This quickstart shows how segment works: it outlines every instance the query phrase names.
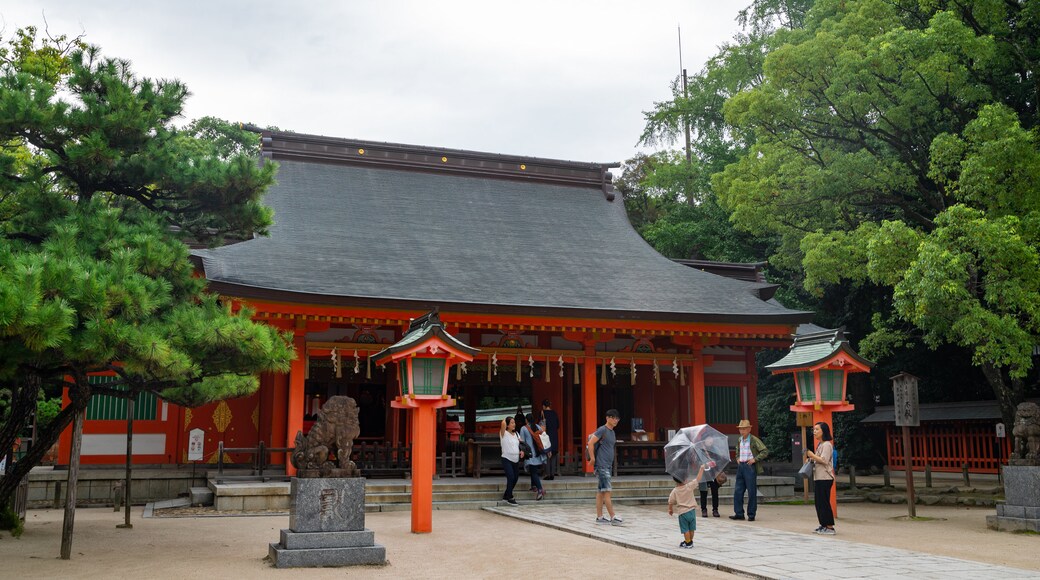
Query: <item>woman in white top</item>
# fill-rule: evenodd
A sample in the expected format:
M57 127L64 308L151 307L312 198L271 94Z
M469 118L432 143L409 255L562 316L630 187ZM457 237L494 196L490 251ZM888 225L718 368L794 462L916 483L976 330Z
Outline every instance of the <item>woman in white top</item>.
M830 500L834 477L832 462L833 452L833 446L830 428L825 422L819 422L814 425L813 432L816 443L815 450L806 452L809 461L814 462L813 473L815 506L820 525L814 532L825 535L835 535L834 518Z
M507 481L507 485L502 499L511 505L518 505L513 496L513 490L519 476L519 463L521 459L519 444L519 436L516 432L516 425L514 417L508 417L501 422L500 431L500 439L502 463Z

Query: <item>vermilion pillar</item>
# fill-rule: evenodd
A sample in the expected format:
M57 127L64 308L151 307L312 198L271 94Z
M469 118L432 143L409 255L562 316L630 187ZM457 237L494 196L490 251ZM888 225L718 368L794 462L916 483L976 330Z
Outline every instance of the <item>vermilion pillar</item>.
M436 406L429 404L421 404L410 412L413 437L412 442L412 494L411 529L413 533L432 533L432 482L435 476Z
M582 450L579 455L584 459L587 446L586 437L597 429L599 422L597 403L597 383L595 349L595 341L585 342L585 357L583 361L582 396L582 417L583 435L580 439ZM592 474L592 465L586 461L582 461L584 473Z
M690 380L690 386L693 403L693 425L707 424L706 413L706 404L705 383L704 362L701 348L696 346L694 350L695 358L692 364Z
M286 448L293 448L295 444L295 438L298 432L302 431L303 425L306 366L307 362L306 349L306 337L299 329L294 337L294 345L296 357L291 363L287 401L287 418L286 423L287 429ZM291 453L286 454L286 473L290 476L296 476L296 470L291 461Z

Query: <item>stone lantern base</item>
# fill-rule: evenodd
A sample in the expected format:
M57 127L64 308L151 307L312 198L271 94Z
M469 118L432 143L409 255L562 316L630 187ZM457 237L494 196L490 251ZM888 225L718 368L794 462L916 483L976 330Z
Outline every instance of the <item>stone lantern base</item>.
M346 478L292 478L291 484L290 528L281 530L279 544L270 544L269 557L276 568L302 567L330 567L364 565L382 565L386 564L385 547L374 542L374 532L365 528L365 479L360 477Z
M1027 531L1040 532L1040 466L1003 466L1003 475L1005 494L1005 503L996 505L996 516L987 516L987 526L991 529L1002 531Z

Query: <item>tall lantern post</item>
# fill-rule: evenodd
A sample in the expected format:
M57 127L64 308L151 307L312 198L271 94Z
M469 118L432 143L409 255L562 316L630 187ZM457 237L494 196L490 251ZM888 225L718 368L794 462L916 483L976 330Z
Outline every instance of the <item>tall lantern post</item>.
M850 404L847 397L847 379L849 374L859 372L869 372L874 363L861 357L852 349L844 335L844 328L796 335L791 349L783 359L765 367L775 374L790 373L794 375L796 390L796 403L790 407L791 412L812 413L812 424L823 422L830 425L833 433L833 413L854 410L854 405ZM831 505L833 512L837 516L836 478L831 496Z
M439 313L435 310L410 322L409 330L400 341L371 357L374 364L396 363L400 380L400 392L391 403L392 407L408 410L411 427L412 501L411 506L411 532L416 533L430 533L432 529L432 489L435 472L436 432L436 409L454 406L456 401L447 394L450 366L462 362L469 362L479 350L463 343L447 333L439 318Z

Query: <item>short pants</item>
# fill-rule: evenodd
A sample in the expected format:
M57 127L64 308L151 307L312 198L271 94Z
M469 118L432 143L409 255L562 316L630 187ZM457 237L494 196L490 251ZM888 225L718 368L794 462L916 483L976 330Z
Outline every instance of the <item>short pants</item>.
M602 469L598 468L594 471L596 471L598 482L598 492L608 492L612 490L611 483L611 468Z
M679 515L678 518L681 532L684 534L688 532L692 532L696 530L696 510L690 510Z

